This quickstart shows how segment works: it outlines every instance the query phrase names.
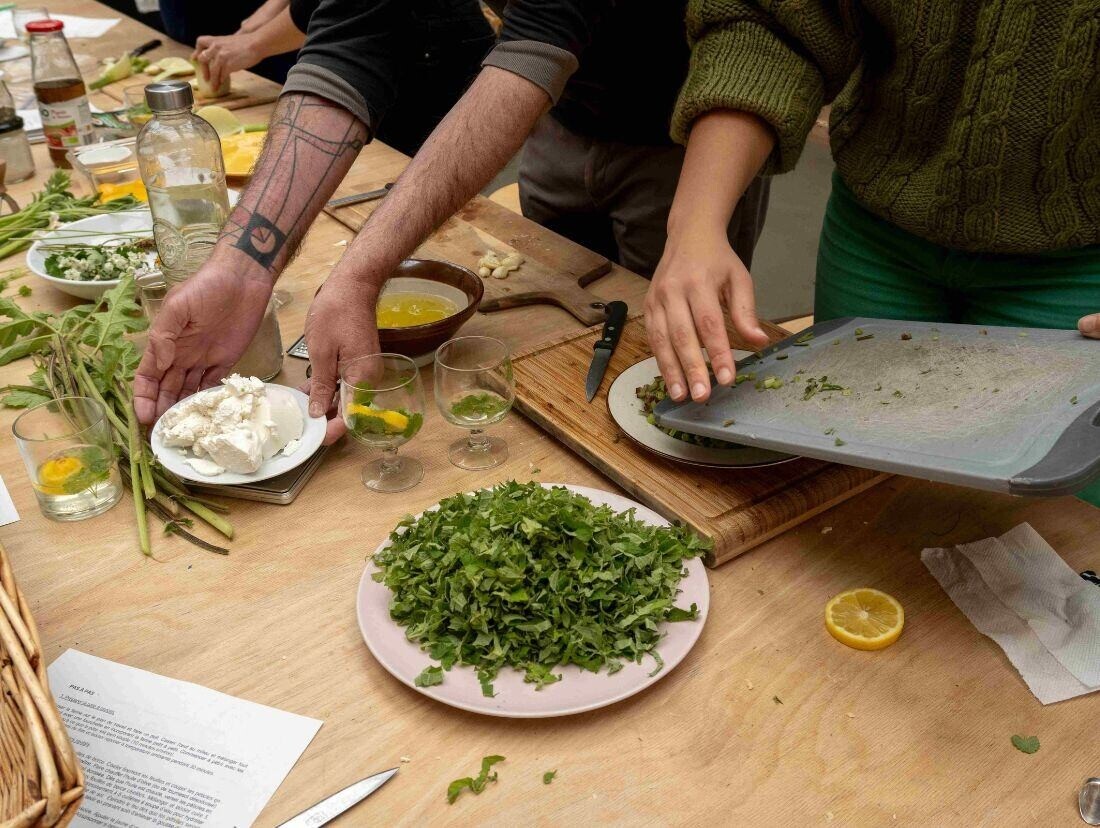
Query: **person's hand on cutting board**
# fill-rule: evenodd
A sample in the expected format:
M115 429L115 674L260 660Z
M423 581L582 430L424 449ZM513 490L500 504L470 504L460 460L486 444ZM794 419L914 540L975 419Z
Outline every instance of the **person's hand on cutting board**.
M1100 339L1100 313L1088 315L1079 320L1078 325L1078 329L1085 337L1096 339Z
M697 402L710 397L710 375L701 349L706 347L717 382L725 386L734 382L736 370L723 315L728 311L735 329L746 342L758 348L767 344L768 338L757 322L752 277L729 245L726 229L738 201L768 155L775 140L769 128L753 115L719 109L698 118L693 125L684 164L668 223L668 241L646 297L645 312L648 339L671 397L679 402L689 396Z

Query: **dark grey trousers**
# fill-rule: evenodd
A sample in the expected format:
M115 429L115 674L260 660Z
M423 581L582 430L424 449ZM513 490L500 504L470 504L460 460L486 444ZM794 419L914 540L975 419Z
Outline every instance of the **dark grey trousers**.
M661 257L667 237L667 221L685 154L682 146L643 146L595 140L572 132L548 114L541 119L522 150L519 172L520 199L523 215L645 277L651 278ZM734 213L728 232L731 246L748 268L766 216L769 187L768 179L757 179L745 194Z

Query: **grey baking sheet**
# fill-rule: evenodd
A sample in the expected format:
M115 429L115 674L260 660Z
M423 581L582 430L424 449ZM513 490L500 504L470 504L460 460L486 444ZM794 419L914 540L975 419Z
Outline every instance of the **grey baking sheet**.
M856 318L824 322L738 363L739 374L755 376L733 387L716 389L707 404L662 402L655 411L659 425L720 439L884 471L1015 494L1055 495L1075 492L1100 475L1100 342L1086 339L1075 331L992 327ZM807 397L807 387L813 382L839 385L842 390L820 391ZM769 376L777 379L780 387L762 388Z

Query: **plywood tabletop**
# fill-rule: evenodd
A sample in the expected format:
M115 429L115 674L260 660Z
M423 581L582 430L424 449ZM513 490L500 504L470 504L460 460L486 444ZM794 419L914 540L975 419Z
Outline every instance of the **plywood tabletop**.
M353 599L366 558L401 517L453 493L511 478L612 488L608 481L517 414L496 429L510 444L511 458L504 467L478 475L450 467L443 448L460 435L431 410L422 433L402 450L425 463L425 482L398 497L368 493L357 478L368 452L355 444L338 445L295 504L285 507L234 502L232 518L238 533L228 557L209 555L174 538L155 537L156 561L139 556L128 499L101 518L75 525L50 524L39 515L12 438L0 439L0 469L23 519L0 530L51 660L70 647L325 721L323 727L262 814L258 825L273 826L343 786L377 771L400 764L398 777L334 825L603 824L1074 825L1077 786L1100 771L1093 724L1100 716L1100 697L1092 696L1044 708L1031 696L1001 652L960 614L919 561L920 548L981 539L1028 520L1075 569L1100 568L1100 512L1075 500L1030 501L894 478L710 573L712 612L698 645L680 667L644 694L606 709L557 721L506 721L449 710L390 678L368 653L357 630ZM826 599L843 589L865 585L885 589L905 604L908 627L897 645L878 653L850 651L827 636L821 616ZM322 215L281 283L294 298L279 314L286 344L297 338L312 293L341 253L349 231ZM559 308L534 307L476 316L465 331L498 334L518 350L580 326ZM476 771L482 755L504 754L496 785L446 805L447 782ZM639 310L646 282L617 268L591 286L603 298L623 298ZM381 181L393 180L405 159L378 144L366 147L356 169L373 168ZM111 55L152 35L133 21L124 21L99 44ZM50 9L93 16L115 15L89 0L65 0ZM37 307L64 308L71 301L33 282ZM1008 742L1013 733L1040 736L1043 748L1031 757ZM27 194L50 172L42 147L36 147L40 177L12 191ZM0 367L0 384L24 379L27 366ZM289 358L281 382L297 383L305 366ZM13 412L0 410L0 430L9 435ZM553 784L543 785L542 772L557 769Z

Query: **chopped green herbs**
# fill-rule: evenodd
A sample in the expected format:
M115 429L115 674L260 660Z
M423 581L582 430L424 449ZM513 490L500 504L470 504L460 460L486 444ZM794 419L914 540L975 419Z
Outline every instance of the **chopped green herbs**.
M812 331L808 331L795 339L794 344L795 346L808 347L810 341L814 338L814 334Z
M870 334L860 335L856 337L856 341L864 341L869 340L874 338L874 333Z
M776 355L776 360L785 360L789 358L789 355L785 353L781 353Z
M452 415L457 418L472 420L489 420L498 416L510 408L510 403L499 395L492 393L484 393L467 395L453 404L450 409Z
M834 446L840 447L846 445L846 442L839 437L836 437L834 441Z
M821 378L810 378L806 380L806 384L803 396L803 400L808 400L814 397L818 393L830 391L846 391L844 387L833 382L830 382L828 376L823 375Z
M854 335L857 337L861 336L865 333L864 332L861 328L857 328L856 330L855 328Z
M549 785L555 779L557 775L557 770L548 771L543 774L542 780L544 785Z
M823 433L828 436L831 435L835 434L836 430L834 426L829 428L825 429Z
M418 687L428 687L442 684L444 680L443 669L440 665L433 665L425 668L415 679L414 684Z
M1077 395L1074 395L1070 400L1070 404L1073 405L1077 405L1079 401Z
M457 779L451 782L447 790L447 802L452 805L463 791L469 789L473 794L478 795L484 790L488 783L497 781L497 772L490 773L490 769L494 764L504 761L505 757L497 755L483 757L479 774L476 778L468 777Z
M756 380L756 374L753 372L742 372L737 374L734 381L735 386L739 385L744 382Z
M769 376L756 384L757 390L772 390L780 388L784 385L783 381L777 377L773 376Z
M667 391L663 377L657 376L652 382L637 388L635 392L638 399L642 401L644 414L647 421L656 428L656 418L653 411L660 402L667 398ZM663 432L674 438L684 442L707 448L722 449L730 449L739 447L737 444L703 436L689 434L675 429L661 428ZM756 374L750 373L739 373L735 380L735 385L754 378Z
M680 609L674 606L685 558L698 557L709 545L684 528L647 526L630 512L619 514L563 487L550 488L512 481L490 489L451 497L418 518L406 517L391 535L389 545L373 557L379 571L373 577L392 590L391 618L406 629L406 634L446 670L459 663L477 668L484 690L503 667L514 667L540 688L561 678L554 669L572 663L590 671L617 671L628 661L641 662L646 654L656 657L662 622L696 618L697 608Z
M1012 735L1011 742L1016 749L1027 754L1034 754L1040 749L1040 742L1037 736L1024 737L1019 735Z
M23 284L25 285L20 285L17 291L18 295L22 297L28 297L32 295L32 289L29 285Z

